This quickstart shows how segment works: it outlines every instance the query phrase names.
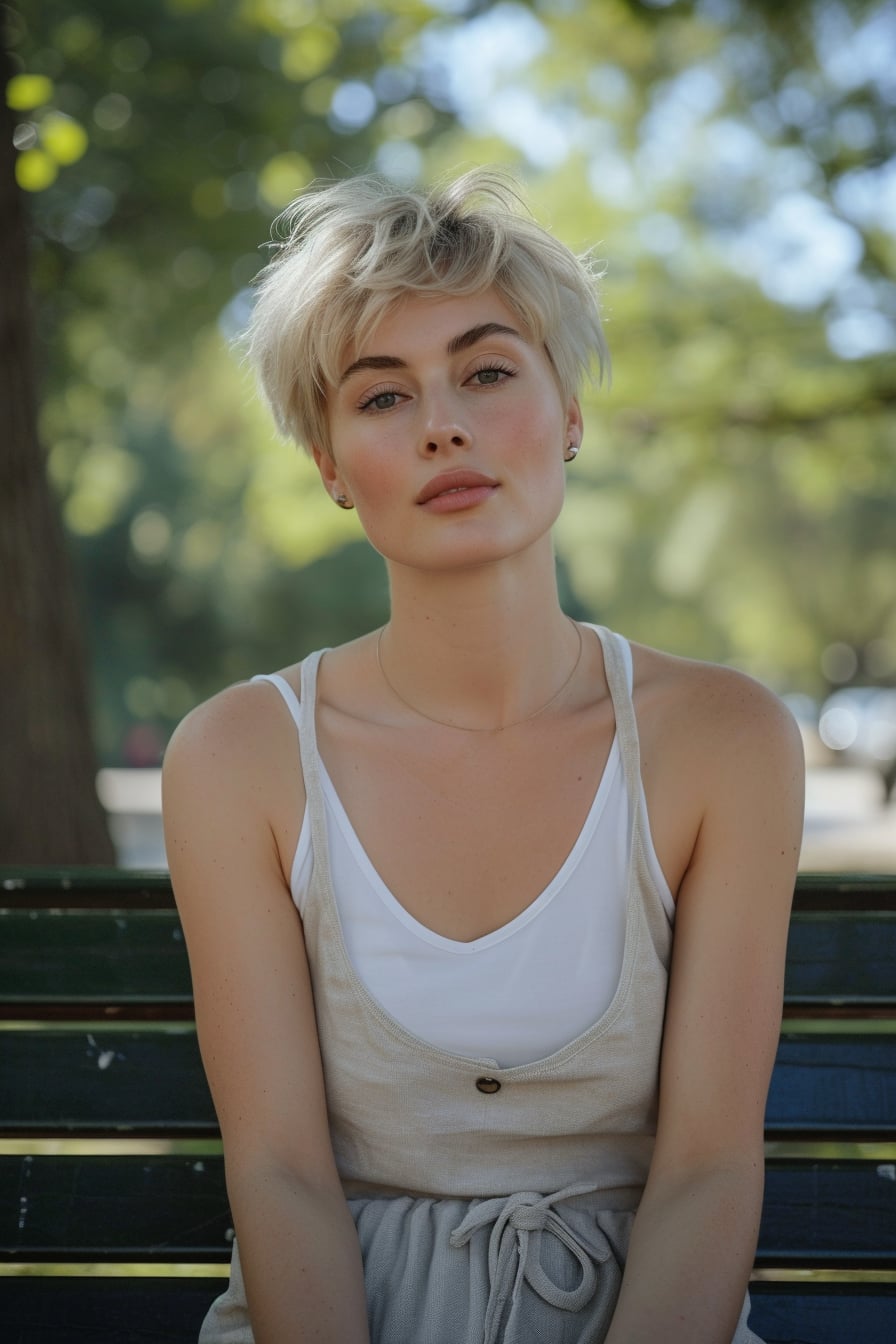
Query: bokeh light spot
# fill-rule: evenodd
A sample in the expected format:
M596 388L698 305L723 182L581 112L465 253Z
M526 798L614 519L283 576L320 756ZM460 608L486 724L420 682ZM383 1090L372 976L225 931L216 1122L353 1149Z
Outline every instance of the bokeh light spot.
M165 558L171 542L172 530L169 521L158 509L146 509L137 514L132 521L129 530L131 544L136 554L145 562L157 563Z
M328 24L312 23L304 26L295 35L284 43L281 58L281 67L284 75L290 80L303 81L315 78L328 68L340 48L340 37L336 29Z
M48 103L53 95L54 86L52 80L42 75L22 73L14 76L8 83L6 89L7 106L16 111L25 111L34 109Z
M13 143L15 148L21 152L35 147L38 143L38 130L33 122L23 122L16 125L13 132Z
M331 107L331 119L335 129L347 132L359 130L370 122L376 110L376 99L370 87L361 81L351 80L338 86L333 96Z
M312 166L304 156L295 152L288 152L272 156L261 170L258 177L258 186L263 199L276 210L282 209L309 183L313 175Z
M28 149L17 157L15 167L16 181L23 190L34 192L45 190L54 182L58 174L57 163L42 149Z
M847 643L838 641L827 646L822 652L820 661L822 673L831 684L841 684L850 681L858 669L858 660L857 655L853 647Z
M116 93L110 93L99 99L94 108L93 114L94 120L101 129L108 131L117 131L127 124L132 114L132 106L130 100L123 95Z
M74 119L63 114L53 112L45 118L40 128L40 138L45 149L58 165L67 166L78 161L87 150L89 142L87 133L82 125Z

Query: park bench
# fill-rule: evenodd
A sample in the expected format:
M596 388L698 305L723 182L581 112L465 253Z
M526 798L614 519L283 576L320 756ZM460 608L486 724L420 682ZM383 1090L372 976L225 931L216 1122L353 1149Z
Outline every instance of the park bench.
M226 1279L231 1234L217 1125L196 1049L190 982L184 944L167 876L98 870L0 872L0 1336L5 1344L195 1344L201 1316ZM802 876L798 881L788 954L785 1019L767 1113L767 1186L753 1289L753 1326L766 1341L808 1344L892 1344L896 1337L896 877Z

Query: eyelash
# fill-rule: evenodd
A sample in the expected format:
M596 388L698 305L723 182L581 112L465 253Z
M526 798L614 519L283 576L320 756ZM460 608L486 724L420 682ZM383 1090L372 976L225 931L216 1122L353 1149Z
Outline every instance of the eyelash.
M398 389L385 387L381 387L370 392L358 405L358 410L363 412L374 406L374 404L380 397L389 396L400 396L401 394ZM393 409L392 407L382 408L373 408L382 411Z
M479 366L472 371L471 377L476 377L476 375L487 372L496 372L510 378L514 377L516 373L515 369L499 360L489 360ZM479 384L479 386L495 386L499 383Z
M380 397L391 396L399 397L403 394L396 388L388 387L382 387L372 390L358 405L358 411L365 412L372 408L383 413L394 408L394 406L377 408L374 404ZM501 361L489 360L473 370L470 375L468 381L483 373L497 373L509 378L516 376L516 370ZM494 383L479 383L480 387L499 386L499 380Z

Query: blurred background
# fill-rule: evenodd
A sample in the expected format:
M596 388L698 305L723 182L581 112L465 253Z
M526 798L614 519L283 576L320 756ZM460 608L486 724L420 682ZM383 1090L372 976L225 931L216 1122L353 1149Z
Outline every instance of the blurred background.
M25 0L4 10L7 120L0 199L2 384L8 434L0 446L0 723L5 750L0 863L96 862L162 866L158 764L173 726L194 704L226 685L382 623L387 611L383 568L350 515L332 508L305 456L278 440L231 343L243 328L274 217L309 181L373 168L409 185L485 162L517 172L537 218L577 251L593 246L608 265L603 291L614 383L585 400L586 433L556 541L566 609L670 650L739 666L786 697L803 728L810 772L803 867L896 870L896 3L878 0L508 0Z

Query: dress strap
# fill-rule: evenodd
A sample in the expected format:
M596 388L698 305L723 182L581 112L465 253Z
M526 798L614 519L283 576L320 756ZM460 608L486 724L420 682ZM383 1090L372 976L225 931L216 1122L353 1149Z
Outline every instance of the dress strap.
M306 809L311 831L311 842L314 865L329 886L329 855L325 807L322 789L316 734L316 714L317 678L320 660L325 650L318 650L306 657L301 666L301 730L299 735L301 761L306 794Z
M302 722L302 714L300 702L289 683L279 674L258 674L251 678L251 683L267 682L273 685L280 693L292 717L301 740Z
M638 731L629 679L628 669L622 646L622 637L602 626L594 626L603 649L607 681L614 710L618 740L628 795L633 817L639 813L641 800L640 751Z

